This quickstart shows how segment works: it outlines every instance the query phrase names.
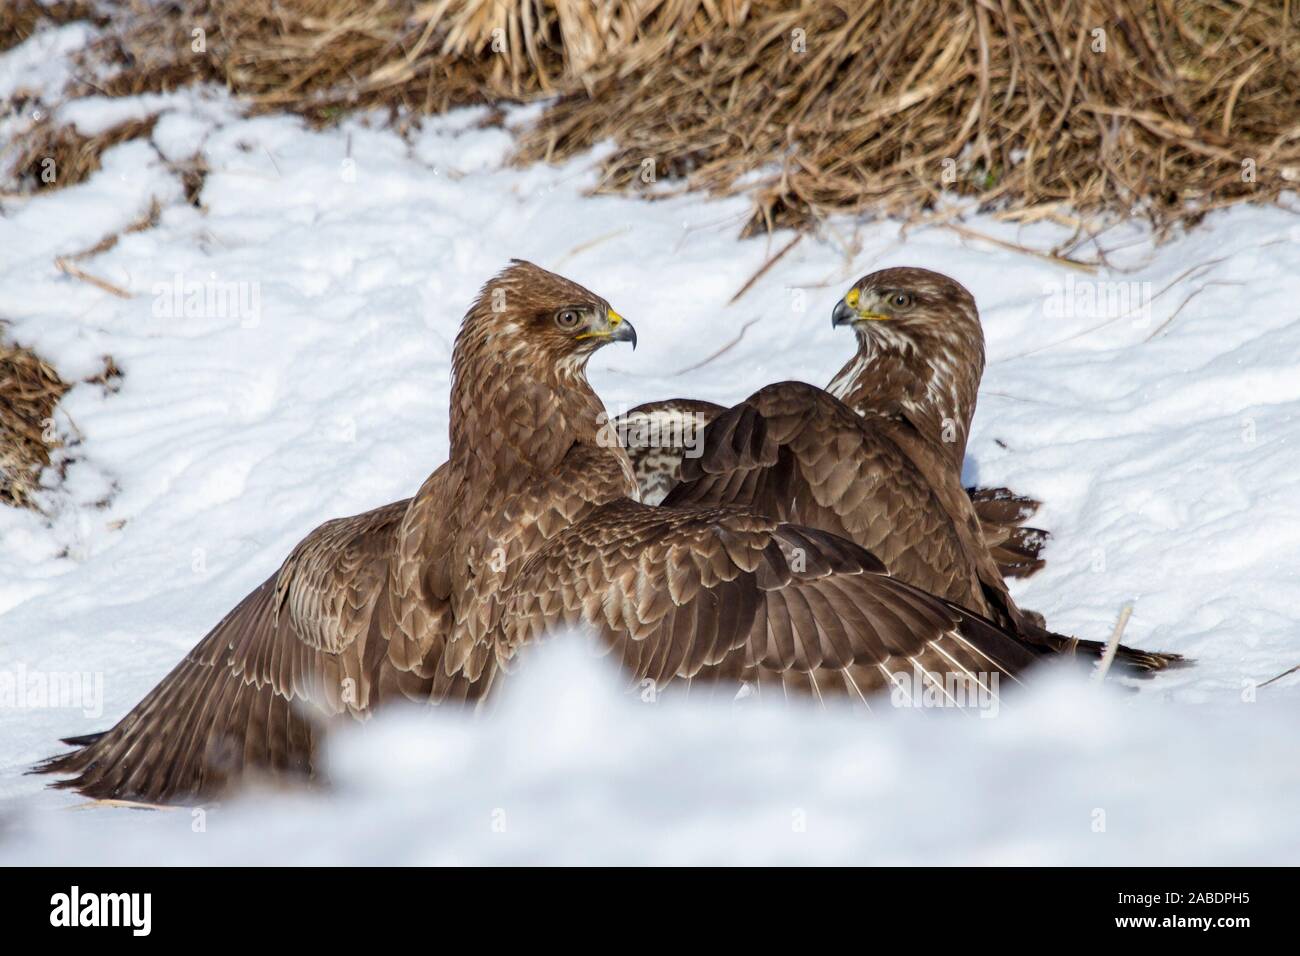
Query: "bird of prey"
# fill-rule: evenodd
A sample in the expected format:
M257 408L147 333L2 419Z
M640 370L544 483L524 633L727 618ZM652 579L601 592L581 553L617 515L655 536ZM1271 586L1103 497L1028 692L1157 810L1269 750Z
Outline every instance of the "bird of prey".
M945 441L947 430L966 435L982 365L982 340L972 298L960 285L944 276L918 269L890 269L863 278L834 309L833 322L852 325L870 342L825 391L797 381L767 386L731 409L718 413L679 403L634 412L614 424L630 441L667 439L671 449L653 451L676 471L677 481L661 502L663 506L748 506L768 516L829 531L867 548L898 578L983 615L1029 643L1047 650L1100 656L1104 646L1049 632L1040 615L1020 609L1011 597L975 505L959 480L964 437ZM1116 663L1140 674L1160 670L1180 660L1176 655L1155 654L1120 646ZM634 468L644 472L647 453L640 448ZM663 424L673 422L683 423L677 436Z
M985 361L983 335L974 299L959 283L937 273L915 268L892 268L873 273L857 281L834 310L833 324L853 328L858 350L826 386L827 391L859 414L903 420L942 449L960 473ZM703 426L725 410L720 405L681 398L639 405L613 424L627 439L627 446L645 501L659 502L676 482L680 460L694 448ZM1037 501L1002 488L969 488L968 492L979 518L983 538L1004 577L1028 577L1043 566L1039 553L1048 533L1022 524L1040 506ZM657 439L680 434L688 447Z
M704 682L736 691L846 695L863 701L899 676L923 671L942 689L958 674L989 690L1036 660L1039 651L979 615L891 575L872 553L848 540L741 506L657 508L639 503L632 470L585 375L587 360L601 346L637 340L633 328L602 297L534 265L518 260L486 284L463 320L454 348L450 411L450 456L412 497L357 516L329 521L302 540L277 572L244 599L112 730L67 741L79 749L45 762L37 771L71 775L55 784L103 800L184 803L208 799L245 780L321 779L316 744L331 721L363 720L392 699L480 706L515 665L522 649L559 628L583 628L622 666L635 687L648 680L665 687Z

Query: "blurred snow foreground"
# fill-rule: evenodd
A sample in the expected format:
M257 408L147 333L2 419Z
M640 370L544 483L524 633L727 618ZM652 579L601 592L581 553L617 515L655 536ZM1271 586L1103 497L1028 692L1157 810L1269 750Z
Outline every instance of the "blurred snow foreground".
M337 737L329 752L335 787L324 794L250 793L218 806L161 811L28 808L0 853L2 863L325 864L596 863L787 863L898 864L1295 862L1300 822L1287 801L1264 813L1258 800L1262 778L1280 795L1300 783L1293 742L1299 709L1290 704L1185 708L1085 680L1071 668L1041 670L1027 687L1006 691L995 714L877 706L871 716L799 703L706 704L626 693L618 671L572 639L558 639L528 654L493 714L475 720L450 711L390 713ZM1200 731L1186 733L1190 715Z

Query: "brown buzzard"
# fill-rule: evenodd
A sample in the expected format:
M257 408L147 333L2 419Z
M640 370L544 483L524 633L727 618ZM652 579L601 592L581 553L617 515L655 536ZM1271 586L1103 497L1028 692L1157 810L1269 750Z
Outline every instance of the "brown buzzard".
M478 705L500 681L524 646L564 625L584 625L626 667L629 679L678 686L703 681L727 687L865 697L900 673L961 674L987 688L986 675L1013 675L1037 658L1037 650L966 609L889 575L877 558L853 542L741 507L654 508L631 500L637 490L629 460L614 438L584 371L590 355L609 342L635 341L635 331L600 296L533 265L518 261L486 285L465 317L453 352L449 458L410 499L320 526L297 547L277 572L226 616L171 673L109 732L72 740L80 749L46 762L39 770L73 775L57 784L97 798L163 802L203 800L244 779L315 778L317 737L330 720L363 719L388 700Z
M972 299L958 284L938 274L914 269L892 269L866 277L835 307L834 322L868 328L859 335L879 337L886 344L862 348L872 362L882 355L880 368L858 369L852 361L832 384L854 403L851 407L831 393L803 383L787 382L766 387L733 408L715 415L691 442L677 442L686 451L672 462L679 480L663 500L663 506L744 505L772 517L829 531L867 548L898 578L983 615L1030 644L1049 650L1099 655L1103 646L1049 632L1039 615L1019 609L1011 597L971 497L961 485L959 467L965 440L945 441L943 432L955 424L963 437L970 422L982 361L982 342ZM1162 669L1180 658L1121 647L1116 661L1139 673ZM663 418L659 406L630 412L631 420ZM860 383L877 378L881 386L870 389ZM696 408L692 422L697 428L701 413Z
M913 268L895 268L875 272L859 280L835 307L833 324L852 327L856 334L858 349L825 389L859 414L903 420L939 446L960 473L985 361L983 334L973 297L959 283L937 273ZM677 399L638 406L614 424L628 436L627 447L646 501L654 503L661 500L675 482L682 451L664 442L637 443L637 438L705 424L724 410L712 403ZM981 523L982 536L1004 577L1027 577L1044 565L1038 554L1048 534L1022 524L1038 508L1038 502L1003 488L972 488L967 490ZM688 442L697 434L683 430Z

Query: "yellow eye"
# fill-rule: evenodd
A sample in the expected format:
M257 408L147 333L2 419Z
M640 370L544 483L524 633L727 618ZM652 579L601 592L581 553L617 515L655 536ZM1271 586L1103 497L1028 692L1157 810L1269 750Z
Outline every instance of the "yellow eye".
M576 310L566 309L557 313L555 317L555 321L558 327L567 331L571 331L579 326L581 320L581 316Z

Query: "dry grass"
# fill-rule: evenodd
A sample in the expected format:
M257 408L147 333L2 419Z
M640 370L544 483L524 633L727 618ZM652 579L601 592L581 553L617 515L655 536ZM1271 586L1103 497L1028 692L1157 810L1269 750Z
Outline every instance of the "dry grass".
M50 454L59 444L53 425L53 413L58 402L68 388L52 367L29 350L0 342L0 504L34 507L33 494L37 491L40 471L51 463Z
M55 258L54 265L61 272L81 281L86 282L118 298L127 299L132 297L130 292L88 271L77 263L97 256L114 248L120 240L121 235L141 232L155 227L158 223L161 213L161 206L155 197L145 212L133 222L119 232L108 234L92 246L79 252Z
M1274 199L1300 167L1300 40L1282 2L1253 4L1118 0L917 4L902 0L859 4L776 5L737 28L677 44L670 55L596 87L593 96L572 95L550 110L520 147L523 158L561 157L610 137L619 145L606 167L609 187L635 185L647 159L694 187L722 193L752 190L757 206L754 226L801 223L837 210L915 213L954 193L977 197L984 207L1027 210L1063 204L1085 213L1142 210L1161 227L1197 214L1197 210L1245 199ZM1093 27L1104 29L1105 53L1093 52ZM791 50L795 30L805 30L806 53ZM1253 160L1254 182L1243 181L1243 162Z
M47 119L33 125L26 135L18 141L19 150L12 166L12 174L20 190L26 192L59 189L79 183L101 168L101 157L105 150L120 143L151 135L158 116L129 120L92 136L83 135L72 125L57 125Z
M120 67L105 89L116 94L166 89L196 80L215 80L247 98L254 110L292 110L323 124L361 106L436 112L461 103L557 98L520 142L519 161L561 158L608 139L617 145L606 164L603 189L645 188L649 177L715 193L748 193L756 200L751 228L808 224L836 210L913 215L952 195L965 195L1022 220L1063 215L1063 210L1126 216L1138 209L1160 227L1192 220L1206 209L1244 200L1271 201L1300 179L1300 4L1285 0L985 0L802 2L795 0L640 0L616 5L577 0L180 0L163 5L132 0L119 4L94 57ZM194 51L196 26L204 30L202 51Z
M56 406L71 386L62 380L54 368L29 349L0 339L0 504L38 509L37 496L42 471L53 462L53 453L64 446L54 419ZM102 370L83 381L113 393L119 389L122 373L111 356L104 356ZM61 479L71 459L65 453L58 462L57 478ZM75 424L69 421L76 445L79 439Z
M27 39L42 22L60 24L86 19L104 26L109 19L98 12L93 3L82 0L58 0L43 3L38 0L5 0L0 5L0 52L8 50Z

